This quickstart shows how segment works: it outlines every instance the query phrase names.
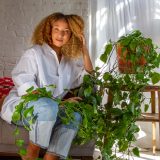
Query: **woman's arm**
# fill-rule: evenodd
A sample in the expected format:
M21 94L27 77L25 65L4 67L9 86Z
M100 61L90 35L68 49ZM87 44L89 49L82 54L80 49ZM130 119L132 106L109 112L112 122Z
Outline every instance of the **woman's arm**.
M83 45L82 48L83 58L85 70L89 73L91 73L93 71L93 67L89 54L86 44L86 41L84 36L82 33L81 37Z

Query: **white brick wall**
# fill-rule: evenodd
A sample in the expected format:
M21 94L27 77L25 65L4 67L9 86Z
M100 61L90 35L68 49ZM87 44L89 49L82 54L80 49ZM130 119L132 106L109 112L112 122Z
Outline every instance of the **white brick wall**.
M25 49L31 46L30 41L32 33L35 27L43 17L50 14L54 12L62 12L67 14L71 14L71 13L80 15L84 18L86 27L85 32L87 36L88 34L89 22L88 18L89 16L88 1L90 0L0 0L0 77L5 76L10 76L10 73L19 57L23 54Z

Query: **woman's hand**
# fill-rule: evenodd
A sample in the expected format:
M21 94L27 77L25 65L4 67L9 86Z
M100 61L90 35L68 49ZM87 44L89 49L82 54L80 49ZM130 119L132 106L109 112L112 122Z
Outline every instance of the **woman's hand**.
M86 44L86 40L84 34L82 33L83 34L79 34L79 37L82 42L82 50L83 54L86 53L87 48Z
M34 91L33 89L32 94L39 94L39 91L35 90Z
M78 97L73 97L69 98L63 101L66 102L78 102L82 100L82 98Z

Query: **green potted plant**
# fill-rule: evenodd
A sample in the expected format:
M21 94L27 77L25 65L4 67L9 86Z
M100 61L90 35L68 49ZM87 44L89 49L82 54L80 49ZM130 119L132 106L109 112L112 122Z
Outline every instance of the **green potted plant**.
M96 67L92 74L84 76L83 82L80 87L71 92L73 95L82 97L82 101L75 103L65 102L61 99L57 99L57 102L61 105L65 105L66 110L65 110L67 117L63 119L64 123L68 123L68 122L72 117L73 112L77 111L77 112L81 113L83 120L80 127L76 141L77 144L82 144L92 139L95 141L96 146L101 150L102 156L104 160L111 160L120 159L117 154L118 152L125 153L128 155L132 155L132 152L139 157L139 152L137 147L130 149L132 142L136 141L135 135L139 130L138 126L135 123L137 119L141 114L141 105L145 98L141 91L151 82L154 84L160 81L160 75L153 70L160 66L160 55L156 51L152 42L151 39L147 40L147 44L149 43L150 52L145 53L140 51L141 55L145 57L145 62L142 70L139 65L134 68L134 74L129 74L127 71L126 74L120 74L117 70L118 66L116 60L114 67L109 70L110 71L105 71L105 68L108 63L110 56L116 49L117 44L121 43L125 47L124 51L125 53L128 44L132 49L133 47L131 42L134 34L140 31L134 31L130 39L127 35L121 38L116 42L110 42L106 45L104 53L102 54L100 58L105 64L101 67ZM25 104L32 100L36 100L40 97L47 97L52 98L51 93L47 92L45 88L39 88L38 91L39 94L35 95L32 94L33 88L30 88L25 96L22 97L22 102L17 106L12 118L14 122L18 121L22 117L30 119L29 125L33 125L35 117L33 117L33 107L29 109L25 108ZM126 58L128 59L131 58L131 62L136 62L136 54L133 55ZM108 95L108 100L104 102L102 100L105 95ZM21 140L16 143L22 148L22 140ZM148 104L145 105L145 111L148 107ZM30 126L26 126L27 129L31 129ZM26 152L23 150L21 150L21 154ZM15 134L16 136L18 132L16 130ZM24 113L22 116L22 108ZM130 42L125 42L125 40ZM146 55L141 54L143 53Z
M138 30L136 30L126 35L121 37L114 45L116 45L116 49L118 62L118 67L120 72L123 73L127 73L125 72L131 73L135 73L133 72L139 71L139 69L143 70L143 66L147 64L145 63L150 63L150 61L154 59L156 54L155 47L151 39L149 38L144 37L140 31Z

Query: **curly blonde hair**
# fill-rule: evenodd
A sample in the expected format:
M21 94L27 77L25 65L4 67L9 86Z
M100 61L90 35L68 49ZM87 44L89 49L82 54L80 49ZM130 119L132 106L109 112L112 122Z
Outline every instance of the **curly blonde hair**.
M68 42L63 46L62 45L61 51L64 56L71 58L78 58L82 53L82 40L80 36L84 31L84 22L82 18L80 16L71 14L72 15L65 15L62 13L56 12L58 13L54 13L44 18L36 27L33 33L32 39L32 43L42 45L43 43L47 43L48 45L52 47L53 46L52 39L52 29L54 22L58 21L59 20L65 20L68 24L71 31L71 36Z

